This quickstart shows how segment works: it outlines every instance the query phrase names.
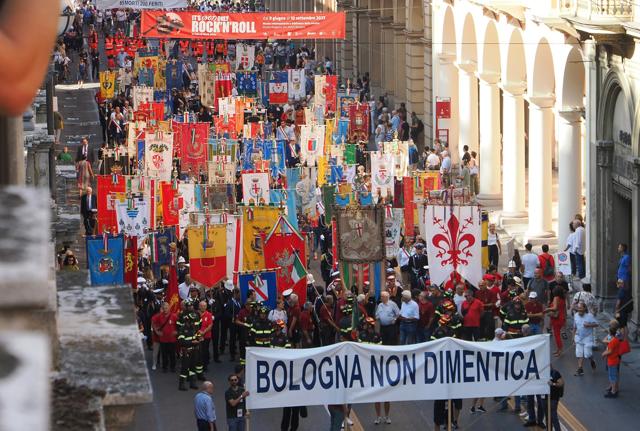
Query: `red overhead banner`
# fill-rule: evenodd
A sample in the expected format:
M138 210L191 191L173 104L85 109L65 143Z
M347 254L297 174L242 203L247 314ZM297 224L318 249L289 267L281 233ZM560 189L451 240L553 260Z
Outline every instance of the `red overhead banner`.
M153 38L190 39L344 39L346 31L346 16L344 12L322 13L298 13L294 12L280 13L212 13L191 11L177 12L170 12L155 10L142 12L141 28L143 37Z

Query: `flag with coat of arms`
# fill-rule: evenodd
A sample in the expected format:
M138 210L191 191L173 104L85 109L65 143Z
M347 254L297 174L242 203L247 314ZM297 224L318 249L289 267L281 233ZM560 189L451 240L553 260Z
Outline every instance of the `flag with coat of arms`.
M239 274L239 285L241 293L241 297L243 304L247 299L249 290L254 290L256 293L256 297L257 301L263 303L271 309L274 309L276 305L277 293L277 280L276 271L266 271L262 272Z

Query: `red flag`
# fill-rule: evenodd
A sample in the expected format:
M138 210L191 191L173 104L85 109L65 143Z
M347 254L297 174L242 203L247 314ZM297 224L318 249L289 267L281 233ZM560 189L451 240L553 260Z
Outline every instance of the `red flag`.
M124 275L124 279L125 283L130 283L133 289L137 289L138 259L137 237L129 237L127 236L125 240L124 261L125 268Z
M326 102L326 112L335 112L337 104L337 95L338 75L326 75L325 79L324 94Z
M277 289L279 294L286 290L291 288L298 295L299 301L302 305L306 300L306 277L295 283L292 277L295 262L296 252L301 262L306 265L305 243L304 238L297 233L273 233L264 244L265 264L266 268L281 268L276 271L277 277Z
M99 234L106 230L117 232L117 218L115 208L115 204L117 199L117 195L121 193L125 194L125 178L121 175L97 175L97 201L98 211L97 215L98 223L98 228L97 230Z
M413 187L413 179L410 177L403 177L403 191L405 207L404 215L405 231L405 236L414 236L414 200L413 196L414 192Z
M349 106L349 116L350 120L349 129L349 141L353 142L362 141L367 141L369 134L369 108L367 104L354 103Z
M335 219L333 219L331 223L332 233L332 250L333 260L332 271L336 271L338 267L338 255L337 246L338 242L337 229L337 223Z
M214 97L215 99L214 106L218 106L218 102L217 99L231 96L233 85L230 73L217 72L215 75L215 82L214 86L215 90Z
M165 300L169 303L171 312L176 314L180 312L180 299L179 294L178 283L177 270L175 265L171 265L169 269L169 282L168 287L165 294Z
M237 131L236 120L234 117L224 116L214 116L214 121L215 131L216 135L220 136L225 134L228 134L230 138L235 139L237 135ZM253 138L256 136L243 136L246 138Z
M162 198L162 217L164 226L175 226L179 224L179 210L182 206L182 199L178 194L178 190L174 189L171 183L163 183L161 188Z
M209 123L186 123L186 129L183 125L181 133L181 171L186 172L190 169L193 175L197 175L201 172L207 172L208 145L209 129Z

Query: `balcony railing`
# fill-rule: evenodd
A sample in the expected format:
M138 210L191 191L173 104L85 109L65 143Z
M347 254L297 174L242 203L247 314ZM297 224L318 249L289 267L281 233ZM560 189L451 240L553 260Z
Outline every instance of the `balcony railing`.
M601 20L614 19L626 21L633 18L633 4L635 0L558 0L560 12L561 15L578 17L579 18L596 21Z

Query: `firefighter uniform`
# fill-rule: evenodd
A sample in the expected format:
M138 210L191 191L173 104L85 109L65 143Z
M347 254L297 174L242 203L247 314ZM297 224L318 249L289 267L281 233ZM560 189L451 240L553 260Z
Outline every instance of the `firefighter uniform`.
M257 347L270 347L271 343L271 339L274 331L272 323L267 318L268 309L265 307L260 307L258 318L252 323L251 331L250 329L252 343L249 345Z
M434 340L442 338L451 337L456 338L456 333L454 329L450 325L452 318L449 314L443 314L438 321L438 325L433 332L432 337L431 335L431 340Z
M354 334L353 318L352 313L353 309L351 305L345 305L340 308L344 316L340 320L339 325L340 331L341 341L354 341L353 332Z
M286 331L286 325L283 320L279 320L275 322L275 330L273 330L270 341L270 347L277 348L291 348L292 346L287 336Z
M186 308L179 316L176 323L177 327L177 341L182 353L180 374L179 375L179 390L187 390L186 383L188 381L191 388L197 389L196 378L200 380L205 380L199 346L202 336L199 330L201 326L201 318L199 313L194 310L196 301L186 300Z
M529 319L524 306L519 297L515 297L512 301L501 308L500 313L503 319L503 328L511 338L515 338L519 337L523 334L521 332L522 326L529 323Z
M371 317L367 317L364 321L362 327L358 332L358 342L368 344L381 345L382 341L381 337L376 333L375 328L375 319Z

